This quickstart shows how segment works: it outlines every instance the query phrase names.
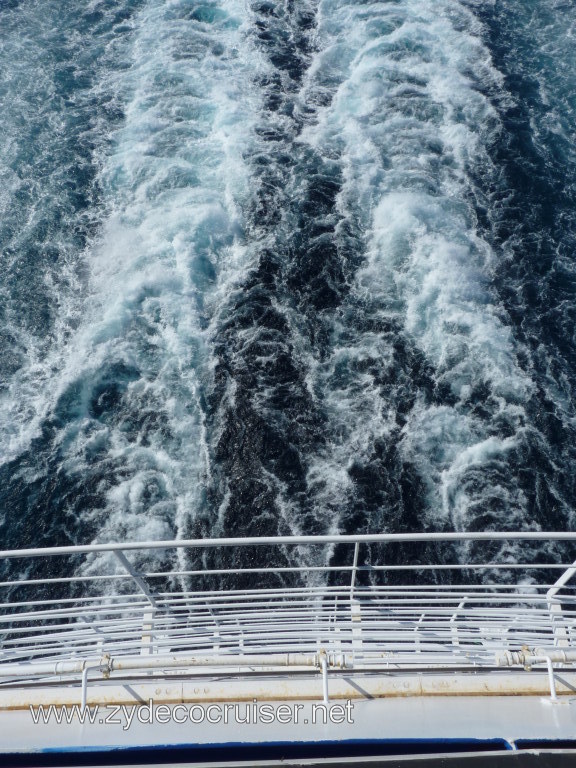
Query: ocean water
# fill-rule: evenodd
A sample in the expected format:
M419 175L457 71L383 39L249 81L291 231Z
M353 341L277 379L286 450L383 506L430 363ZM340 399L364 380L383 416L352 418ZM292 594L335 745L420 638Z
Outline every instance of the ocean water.
M0 0L0 536L5 547L230 535L573 529L576 473L576 268L576 5L562 0Z

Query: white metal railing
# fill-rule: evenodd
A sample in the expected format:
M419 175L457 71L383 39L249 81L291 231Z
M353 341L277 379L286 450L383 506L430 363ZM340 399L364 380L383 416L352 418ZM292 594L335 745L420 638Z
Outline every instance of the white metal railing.
M82 681L84 693L89 676L186 673L201 668L274 669L315 667L325 676L332 667L360 669L459 668L544 664L551 674L552 663L571 664L576 661L576 593L569 583L575 573L576 533L512 532L508 533L452 533L271 537L142 542L2 551L0 557L18 561L25 576L0 581L0 686L16 679ZM186 563L186 556L197 555L190 567L139 569L129 557L136 552L141 562L159 550L173 554L172 562ZM451 545L463 542L499 544L500 555L483 561L479 549L471 562L460 562ZM226 553L242 547L267 548L267 565L227 566ZM120 572L83 573L82 558L109 553L117 562ZM552 542L562 543L570 562L535 562L534 543L550 548ZM438 562L419 563L407 553L433 542ZM366 564L367 546L383 546L390 563ZM345 564L334 563L329 556L335 546L349 554ZM213 568L198 565L207 552L222 560ZM515 563L503 549L516 541ZM51 558L51 576L37 575ZM74 575L65 572L72 555L76 558ZM403 546L401 562L394 553L397 545Z

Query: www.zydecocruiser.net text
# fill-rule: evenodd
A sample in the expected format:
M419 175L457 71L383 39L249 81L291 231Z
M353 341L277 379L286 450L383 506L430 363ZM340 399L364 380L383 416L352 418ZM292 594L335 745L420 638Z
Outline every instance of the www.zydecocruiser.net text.
M325 704L321 703L294 704L260 703L255 699L249 702L198 704L157 705L151 698L147 703L132 705L79 706L53 705L30 705L29 709L32 721L36 725L83 723L81 724L120 726L126 731L134 724L183 724L187 723L213 725L231 724L242 725L294 724L298 725L353 724L353 704L349 699L342 703Z

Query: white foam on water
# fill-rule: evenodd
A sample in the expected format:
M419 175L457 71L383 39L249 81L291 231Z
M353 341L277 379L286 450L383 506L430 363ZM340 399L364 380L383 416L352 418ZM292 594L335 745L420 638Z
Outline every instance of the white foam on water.
M211 303L243 274L248 256L240 243L242 234L241 205L247 194L247 173L242 157L248 146L259 105L250 87L253 60L242 29L243 3L236 2L200 7L193 30L185 12L188 3L155 3L145 15L135 50L136 63L131 74L134 89L114 156L105 164L104 173L116 213L107 224L92 273L99 288L116 284L118 293L103 302L106 313L95 336L105 341L102 348L127 361L137 348L141 377L133 387L154 390L154 398L166 411L171 437L167 440L161 429L148 451L120 440L124 460L131 466L130 478L110 491L107 530L100 535L114 537L114 531L124 526L126 510L132 511L130 537L140 537L154 507L142 503L142 491L147 488L145 473L154 473L166 483L162 505L169 499L176 505L176 526L180 530L201 502L202 475L208 471L202 399L203 378L209 374L205 343ZM141 316L146 334L153 328L152 340L156 347L148 369L140 342L132 339L130 329ZM160 55L148 57L151 49ZM135 472L141 460L144 468Z
M490 165L486 147L500 129L496 112L479 87L502 90L502 81L480 39L481 28L475 17L456 0L358 4L325 0L319 34L323 47L311 72L311 89L317 79L341 80L334 99L303 137L320 150L341 152L346 177L339 201L342 211L356 208L368 231L366 261L356 278L353 295L363 302L369 317L394 320L436 370L437 385L445 381L456 403L448 407L430 406L419 397L402 431L401 455L418 469L428 488L428 519L420 521L423 526L454 525L459 529L473 523L473 490L459 490L470 467L495 461L505 464L507 453L521 436L524 407L533 385L517 364L515 342L489 284L496 255L477 233L474 211L468 200L473 189L470 171ZM331 419L331 434L336 436L310 473L324 478L320 505L342 493L342 467L350 467L359 457L368 462L377 442L395 428L395 414L390 412L390 393L369 372L341 377L341 386L332 384L343 357L349 358L348 371L358 371L365 359L377 362L381 370L394 365L389 344L371 331L353 337L336 327L334 350L330 363L317 369L315 386L321 386ZM488 389L492 418L476 417L467 401L478 387ZM521 431L504 440L492 436L496 419L504 418ZM386 510L376 525L385 525Z
M39 371L27 370L30 389L37 388L36 397L25 402L29 416L12 447L12 455L26 448L44 420L69 400L75 412L64 420L57 438L63 469L71 475L91 477L95 468L110 466L104 489L106 509L86 512L86 520L97 519L100 540L174 538L201 501L201 478L207 470L204 413L201 403L207 370L206 335L213 298L239 278L249 257L242 243L242 203L248 193L247 172L243 159L260 105L251 85L256 61L244 30L244 2L236 0L192 6L183 0L148 2L136 17L129 66L121 68L99 87L113 90L124 105L125 118L121 127L111 138L111 148L101 152L99 180L107 212L98 237L85 256L89 271L88 290L80 326L61 347L56 346ZM108 382L120 382L120 401L108 411L105 400ZM94 397L101 385L103 414L94 417ZM13 395L22 405L23 389Z
M69 197L70 187L82 161L67 149L70 124L85 121L85 141L97 141L96 116L81 114L86 97L86 92L79 88L66 106L56 82L68 65L83 77L87 63L101 55L104 68L106 56L97 52L108 43L112 52L116 48L111 40L99 40L82 48L73 32L64 41L53 16L59 14L67 21L66 11L60 4L31 2L3 12L2 44L0 48L0 98L6 106L0 117L0 237L3 245L0 296L2 304L3 363L9 355L14 363L14 375L4 382L0 398L0 462L9 461L22 452L39 432L40 424L49 407L45 391L55 370L57 356L50 358L51 348L62 349L79 318L83 286L81 264L75 231L84 227L92 214L74 212ZM57 253L57 258L44 258L45 250Z

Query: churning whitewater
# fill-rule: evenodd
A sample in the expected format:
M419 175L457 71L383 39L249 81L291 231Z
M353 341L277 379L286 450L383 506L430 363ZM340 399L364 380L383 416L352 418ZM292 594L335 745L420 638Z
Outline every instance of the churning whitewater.
M0 240L3 264L0 276L0 527L5 547L218 536L404 531L571 529L575 494L576 153L572 139L576 120L576 7L560 0L206 0L0 0Z

